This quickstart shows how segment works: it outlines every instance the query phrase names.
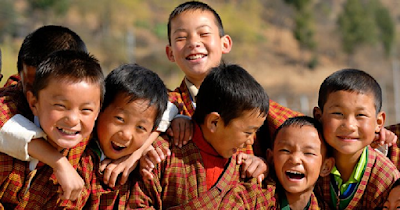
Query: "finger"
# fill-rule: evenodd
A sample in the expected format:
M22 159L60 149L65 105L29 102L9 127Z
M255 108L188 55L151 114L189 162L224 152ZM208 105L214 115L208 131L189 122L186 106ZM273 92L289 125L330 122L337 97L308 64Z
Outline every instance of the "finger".
M379 133L380 137L380 144L383 145L384 145L386 140L387 140L386 137L387 139L386 133L386 129L382 128Z
M152 173L146 170L142 170L143 178L144 180L148 180L149 181L153 179L153 177Z
M128 179L130 173L129 170L124 170L124 171L121 176L120 179L119 183L120 185L124 185Z
M182 144L185 145L186 145L188 141L191 137L191 133L190 126L191 128L191 123L187 122L186 121L185 126L183 133L184 133L183 135Z
M164 155L166 156L170 156L171 154L171 153L170 149L166 147L162 147L161 149L162 149Z
M248 156L244 153L239 153L237 156L237 164L240 164L238 165L242 164L243 160L245 160L247 157Z
M77 190L72 191L71 195L70 200L73 201L77 200L80 195L81 191L81 189Z
M171 136L172 138L173 134L173 129L172 131L171 127L169 127L166 132L168 136Z
M112 161L112 160L107 158L101 162L100 167L100 171L104 171L106 168Z
M118 177L122 170L118 167L117 167L112 171L108 184L111 187L115 187L115 183L116 183Z
M157 149L149 151L145 157L151 161L154 165L159 163L160 162L161 162L160 156L158 154Z
M249 165L250 167L251 161L250 159L246 159L248 160L244 160L241 165L241 173L240 173L242 178L246 178L246 175Z
M260 184L262 184L263 181L265 176L263 175L265 174L260 174L257 178L257 182Z
M71 190L69 189L65 189L67 190L63 190L63 195L62 193L61 199L67 200L70 199L71 194Z
M165 156L163 152L162 148L156 148L156 151L160 160L160 162L163 160L165 160Z
M180 127L179 123L177 124L171 124L171 127L173 135L171 135L173 139L173 141L175 145L175 146L179 146L179 125Z
M246 173L247 177L251 177L255 178L259 176L257 175L259 175L262 173L258 171L261 171L256 169L258 169L258 163L254 162L251 163L253 164L250 164L246 171Z
M109 179L110 181L111 174L116 166L116 164L115 166L112 162L111 164L109 164L106 168L103 173L103 182L108 185Z

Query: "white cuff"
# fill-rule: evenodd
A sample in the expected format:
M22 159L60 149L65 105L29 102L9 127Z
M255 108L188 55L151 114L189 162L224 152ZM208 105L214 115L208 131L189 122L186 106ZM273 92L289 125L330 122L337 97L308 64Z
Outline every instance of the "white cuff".
M7 121L0 130L0 152L4 153L22 161L27 161L32 160L28 153L28 143L33 139L39 138L43 138L47 135L40 128L23 116L19 114L17 114Z
M173 103L169 102L168 101L167 108L164 112L161 120L157 128L157 131L164 132L167 130L171 122L177 114L178 113L178 109L177 108Z

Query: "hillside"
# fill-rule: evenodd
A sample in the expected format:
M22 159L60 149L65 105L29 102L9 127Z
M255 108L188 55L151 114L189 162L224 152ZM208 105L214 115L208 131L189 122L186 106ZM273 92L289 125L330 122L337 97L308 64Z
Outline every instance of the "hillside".
M317 46L314 52L301 49L293 36L292 30L294 26L294 9L283 1L267 0L221 0L215 1L205 0L219 12L224 23L225 31L232 36L234 42L232 52L224 57L225 61L240 64L250 71L260 83L264 86L271 98L295 110L311 115L311 110L316 104L317 91L324 78L334 71L347 67L363 69L377 78L382 86L384 93L384 108L388 114L387 120L388 124L396 123L394 105L392 67L392 59L384 56L382 47L378 44L361 46L350 56L345 53L341 46L341 39L337 27L338 14L342 13L344 0L313 0L312 13L314 18L315 36ZM16 71L15 66L17 52L24 36L44 24L58 24L66 26L77 32L87 44L89 51L97 57L106 72L123 63L136 62L158 72L170 88L176 87L180 82L183 75L174 64L168 61L165 55L165 45L167 44L166 25L169 13L183 0L148 0L82 1L74 0L57 2L69 2L63 11L57 9L59 5L54 6L46 10L30 10L27 1L23 0L11 1L15 8L17 29L14 33L7 36L0 42L0 46L3 52L3 71L6 77ZM400 30L400 2L396 0L381 0L380 2L388 9L396 25L397 38ZM306 64L315 56L317 56L315 68L309 69ZM400 52L398 38L395 48Z

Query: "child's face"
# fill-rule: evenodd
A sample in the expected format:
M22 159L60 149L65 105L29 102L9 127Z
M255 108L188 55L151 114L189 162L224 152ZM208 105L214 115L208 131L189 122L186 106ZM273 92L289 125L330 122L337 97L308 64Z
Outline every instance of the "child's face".
M102 149L106 156L111 159L118 159L124 156L129 155L141 147L152 131L156 114L156 108L153 106L148 107L149 101L147 100L139 99L128 103L129 98L123 94L118 94L114 101L100 113L96 128L99 142Z
M251 110L252 111L245 111L241 116L230 121L230 123L226 126L221 118L217 113L216 116L210 116L215 117L210 124L214 133L211 137L206 137L206 139L221 156L225 158L229 158L236 153L239 148L242 148L248 145L252 145L255 133L263 124L266 117L260 116L260 112Z
M212 13L208 11L195 10L193 11L186 11L172 19L171 24L171 46L167 45L166 49L166 53L170 61L176 62L180 69L184 72L186 76L191 82L202 81L205 77L210 69L219 65L223 54L227 53L230 51L232 43L231 38L227 35L220 37L216 20Z
M100 99L101 93L99 85L84 81L73 83L66 81L54 79L50 81L47 87L39 91L38 98L34 97L31 92L28 91L27 98L33 112L39 119L41 127L47 135L50 143L55 147L60 150L64 148L72 148L91 134L100 109Z
M302 193L308 191L312 191L317 180L320 175L321 169L323 165L324 156L326 153L326 148L322 143L318 132L313 126L290 126L281 129L277 135L274 144L273 153L273 159L276 175L286 192L295 194L296 193Z
M388 197L384 205L383 209L387 210L391 210L400 209L400 186L396 186L398 187L393 188L390 192Z
M374 98L371 93L363 94L355 92L343 91L337 91L329 94L328 98L323 108L323 112L319 109L314 110L316 118L320 120L323 125L323 132L327 143L333 147L336 153L347 155L357 155L361 154L363 148L371 143L375 137L375 132L379 132L384 123L385 118L385 114L381 112L377 114L375 109Z

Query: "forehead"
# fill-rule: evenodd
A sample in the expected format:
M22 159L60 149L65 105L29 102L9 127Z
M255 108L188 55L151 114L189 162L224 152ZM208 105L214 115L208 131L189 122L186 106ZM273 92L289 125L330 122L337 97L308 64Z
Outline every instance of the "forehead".
M199 25L218 26L216 18L212 12L207 10L196 9L192 9L183 12L176 16L171 20L171 28L179 28L186 23L191 24L195 23Z
M140 118L145 117L151 118L153 124L156 115L157 109L154 105L150 105L149 100L147 99L136 99L132 101L130 96L126 94L120 93L119 93L109 105L107 108L109 108L112 110L120 112Z
M361 109L366 109L370 110L371 109L375 110L375 99L374 95L370 92L363 93L359 92L352 91L348 91L340 90L342 91L337 91L329 93L327 100L324 106L324 108L332 108L339 107L343 108L343 107L347 108L358 109L363 108Z
M317 129L309 125L305 125L301 126L297 125L290 125L292 126L285 127L281 129L277 135L275 140L274 142L274 146L280 146L284 145L289 146L298 146L302 148L310 147L318 149L325 147L318 132Z

